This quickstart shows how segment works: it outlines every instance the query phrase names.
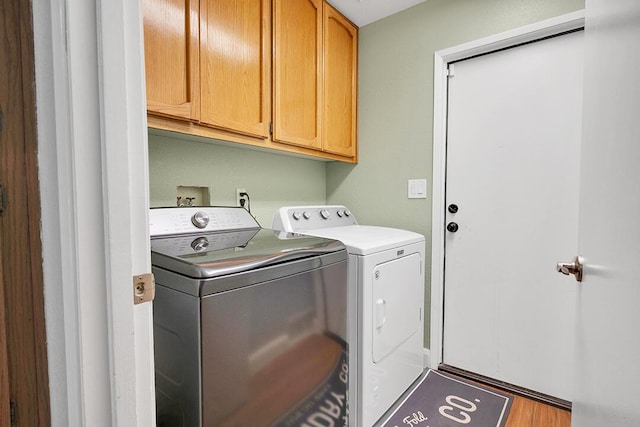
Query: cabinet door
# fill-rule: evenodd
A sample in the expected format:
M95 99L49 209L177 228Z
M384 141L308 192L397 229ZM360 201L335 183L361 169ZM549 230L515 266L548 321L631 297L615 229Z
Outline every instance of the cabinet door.
M318 149L322 147L320 121L322 98L322 0L274 0L274 25L273 128L273 140Z
M199 118L199 76L198 59L199 37L198 18L199 0L143 0L145 55L147 111L159 114L196 120Z
M200 26L201 30L200 70L201 84L201 122L204 124L252 136L267 137L270 114L270 85L269 81L270 63L270 0L201 0L200 10L201 16Z
M332 7L325 3L324 12L324 74L323 151L346 156L355 157L356 153L357 117L357 55L358 41L357 28Z

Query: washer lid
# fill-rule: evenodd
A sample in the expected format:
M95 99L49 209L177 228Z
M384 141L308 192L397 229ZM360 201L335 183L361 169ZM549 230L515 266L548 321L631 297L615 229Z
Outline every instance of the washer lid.
M344 249L344 245L337 241L317 237L294 235L290 233L279 233L268 229L255 228L225 232L218 232L171 236L159 236L151 239L151 259L154 266L194 278L211 278L246 271L279 263L337 251Z
M352 225L352 226L335 227L331 228L310 230L305 230L304 234L338 240L342 242L346 246L349 253L357 255L366 255L410 244L424 241L424 236L414 232L406 230L375 226Z

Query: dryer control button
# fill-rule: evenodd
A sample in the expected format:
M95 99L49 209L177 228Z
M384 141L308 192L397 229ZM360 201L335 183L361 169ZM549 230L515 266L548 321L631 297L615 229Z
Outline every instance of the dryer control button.
M292 216L295 221L300 220L301 216L300 212L296 212L298 211L294 212L293 212Z
M329 219L330 215L328 211L326 209L322 209L320 212L321 217L326 220L327 219Z
M303 217L308 220L309 219L311 218L311 214L309 212L305 211L303 214Z
M338 210L337 212L337 216L341 218L343 217L344 213L342 210Z

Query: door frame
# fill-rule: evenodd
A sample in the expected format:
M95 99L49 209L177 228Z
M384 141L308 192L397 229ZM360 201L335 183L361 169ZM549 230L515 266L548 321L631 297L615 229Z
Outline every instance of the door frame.
M141 3L127 0L97 0L93 2L66 0L33 0L38 150L42 220L43 264L52 425L131 426L155 426L155 408L152 315L152 304L134 305L133 277L151 271L148 217L148 154Z
M433 158L433 171L432 238L431 281L430 367L435 370L442 363L443 355L444 276L445 260L445 202L446 160L448 64L452 62L530 42L581 28L585 26L584 9L539 22L435 52L434 57Z

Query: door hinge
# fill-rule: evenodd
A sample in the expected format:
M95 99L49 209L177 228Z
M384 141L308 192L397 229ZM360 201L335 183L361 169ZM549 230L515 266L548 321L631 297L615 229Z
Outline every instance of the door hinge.
M17 406L15 401L11 400L10 403L10 420L11 426L12 426L16 425L17 413Z
M0 215L3 215L6 208L7 203L5 191L4 187L0 185Z
M455 68L454 64L449 64L447 70L447 74L446 72L447 77L453 77L455 74Z
M134 304L140 304L146 302L153 301L155 294L155 279L153 273L147 273L133 276L133 284L134 300Z

